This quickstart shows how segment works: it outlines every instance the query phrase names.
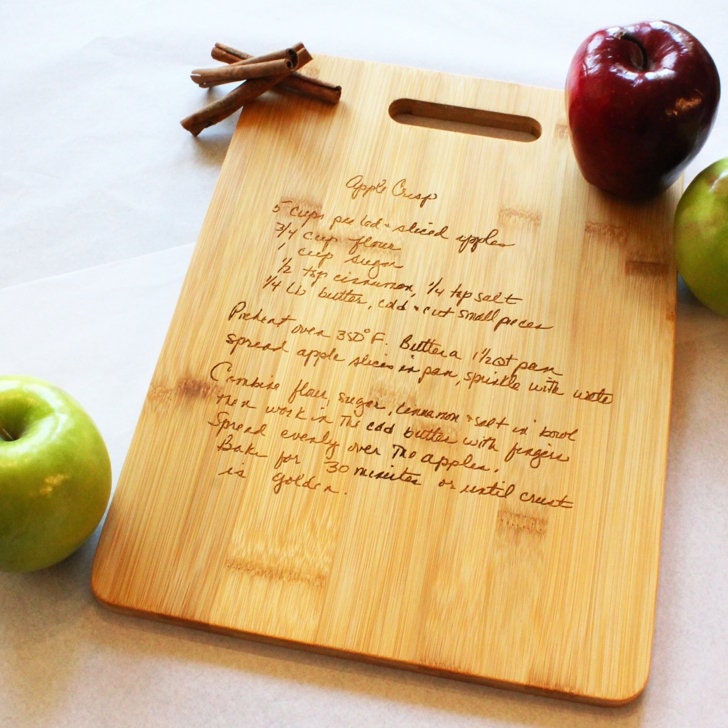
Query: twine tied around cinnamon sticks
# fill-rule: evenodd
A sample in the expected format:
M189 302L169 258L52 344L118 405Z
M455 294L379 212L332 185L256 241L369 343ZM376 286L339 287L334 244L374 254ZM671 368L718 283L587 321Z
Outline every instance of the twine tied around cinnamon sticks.
M298 73L299 69L313 59L302 43L279 51L258 56L254 56L217 42L211 52L212 58L228 65L211 68L194 69L191 73L192 80L203 88L234 82L242 82L226 95L210 103L181 121L182 126L196 136L204 129L223 120L268 90L275 88L285 92L290 92L330 104L338 103L341 93L341 87Z

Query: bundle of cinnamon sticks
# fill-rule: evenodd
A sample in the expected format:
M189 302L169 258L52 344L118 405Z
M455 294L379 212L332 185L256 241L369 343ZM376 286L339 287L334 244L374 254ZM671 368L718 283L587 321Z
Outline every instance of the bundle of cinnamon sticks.
M202 89L233 82L242 82L223 97L209 104L181 121L182 126L196 136L204 129L223 120L263 93L275 87L282 91L295 93L330 104L337 104L341 94L341 87L297 73L312 57L302 43L276 52L255 56L217 42L211 52L212 58L228 65L218 67L195 69L190 76Z

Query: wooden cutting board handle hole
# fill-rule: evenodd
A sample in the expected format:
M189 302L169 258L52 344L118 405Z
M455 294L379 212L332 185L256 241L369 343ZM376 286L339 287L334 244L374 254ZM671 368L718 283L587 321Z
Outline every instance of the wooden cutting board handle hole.
M538 121L530 117L487 110L470 108L405 98L400 98L391 103L388 110L391 118L399 123L436 129L491 137L522 142L533 142L541 136L542 128Z

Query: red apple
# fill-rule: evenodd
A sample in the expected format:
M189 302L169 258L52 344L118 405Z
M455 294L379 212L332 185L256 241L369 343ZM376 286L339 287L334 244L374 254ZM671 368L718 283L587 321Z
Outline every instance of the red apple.
M566 104L572 145L580 170L587 181L605 191L623 198L638 200L652 197L672 185L703 145L712 126L720 95L720 80L714 61L701 43L685 29L663 20L603 29L592 34L577 48L566 77Z

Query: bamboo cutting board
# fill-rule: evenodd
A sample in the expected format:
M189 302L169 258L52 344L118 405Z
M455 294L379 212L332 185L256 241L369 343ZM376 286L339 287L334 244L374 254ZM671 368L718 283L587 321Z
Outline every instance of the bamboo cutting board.
M91 580L96 596L110 607L196 626L454 677L606 704L624 703L640 693L648 676L653 629L667 444L675 311L675 275L670 252L671 219L679 189L640 207L608 199L582 181L570 151L562 92L328 57L311 63L315 73L344 87L337 107L270 93L244 110L231 142L99 544Z

